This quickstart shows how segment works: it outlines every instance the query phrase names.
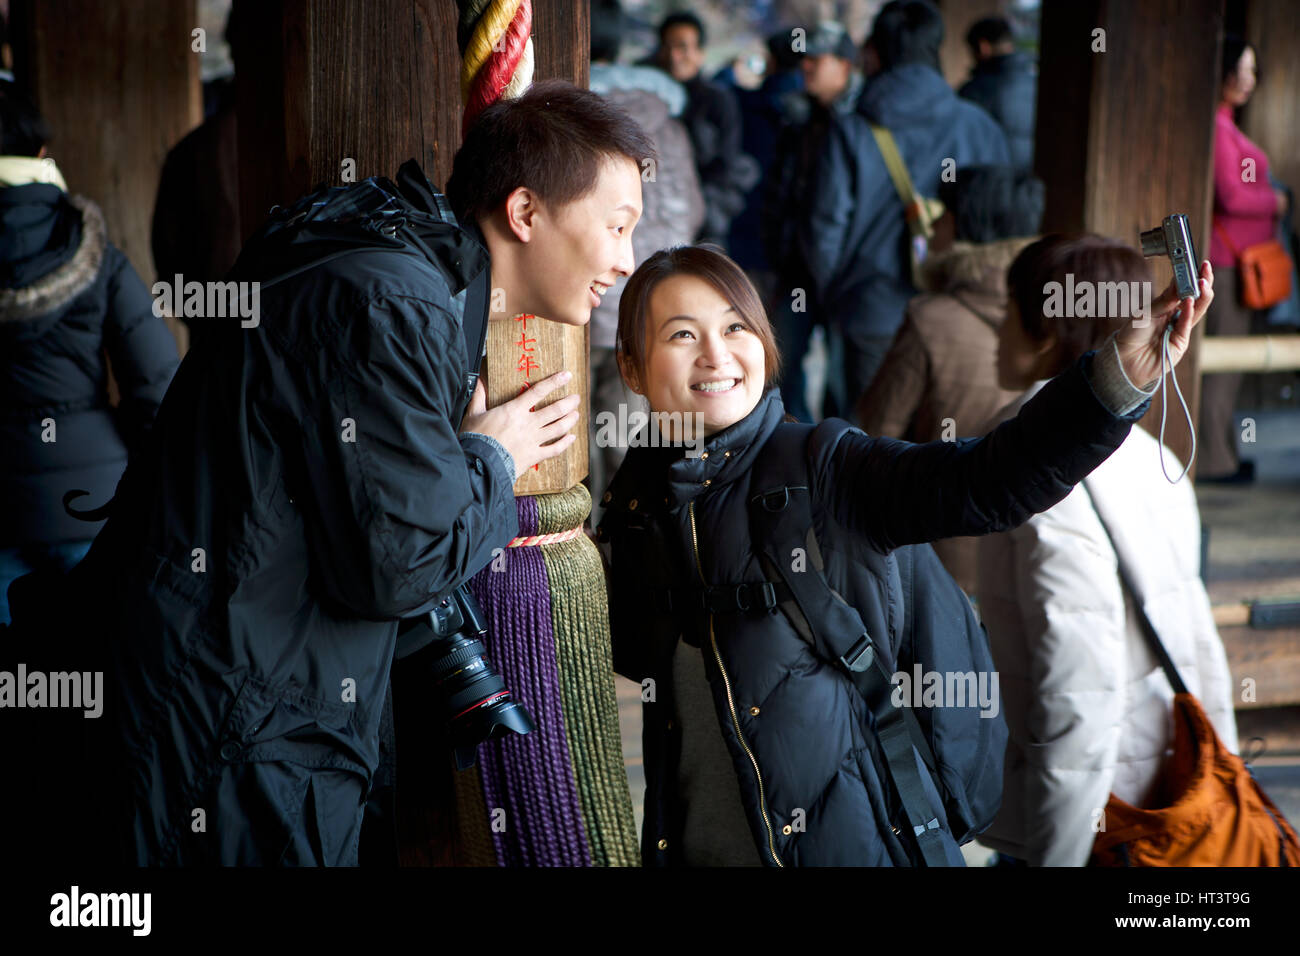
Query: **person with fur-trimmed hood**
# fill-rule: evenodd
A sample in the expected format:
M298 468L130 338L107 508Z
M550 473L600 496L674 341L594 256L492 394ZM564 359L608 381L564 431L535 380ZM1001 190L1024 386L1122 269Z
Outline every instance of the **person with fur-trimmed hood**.
M9 584L31 571L65 572L85 554L102 521L89 523L66 514L62 496L73 489L88 491L92 505L110 499L129 458L149 428L178 363L177 344L162 320L153 314L151 295L123 253L108 241L103 213L91 200L70 194L55 162L44 156L49 130L34 106L12 82L0 83L0 330L0 445L7 449L0 462L0 623L10 623ZM105 353L121 394L117 408L110 407Z

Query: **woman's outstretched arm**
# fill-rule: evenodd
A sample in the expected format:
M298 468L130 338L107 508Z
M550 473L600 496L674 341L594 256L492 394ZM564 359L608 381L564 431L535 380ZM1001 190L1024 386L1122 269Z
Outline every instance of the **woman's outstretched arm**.
M1208 261L1202 265L1200 298L1179 300L1172 286L1152 304L1151 319L1125 325L1098 351L1088 353L1041 389L1017 414L984 437L916 444L868 436L856 430L845 432L817 478L839 523L864 535L882 550L954 536L1004 531L1053 506L1118 447L1143 413L1160 372L1163 331L1172 322L1169 359L1175 366L1188 349L1192 327L1202 319L1212 299L1212 274Z

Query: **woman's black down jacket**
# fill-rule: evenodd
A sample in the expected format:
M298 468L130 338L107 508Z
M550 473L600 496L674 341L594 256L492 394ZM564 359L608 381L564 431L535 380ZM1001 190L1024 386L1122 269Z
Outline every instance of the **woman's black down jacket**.
M862 729L870 726L862 698L841 671L818 658L783 615L668 613L661 600L663 589L697 584L696 541L700 571L710 584L764 580L749 540L749 472L756 455L785 413L773 388L747 418L710 438L698 459L665 454L665 449L632 448L610 487L601 534L611 545L611 621L615 668L636 683L654 680L654 700L644 705L645 816L642 854L647 865L681 864L682 814L675 777L681 746L680 729L673 726L672 656L682 635L701 648L720 729L741 785L740 797L757 852L767 865L893 865L906 861L884 817L886 796ZM866 548L884 554L904 544L1010 529L1055 504L1120 445L1147 404L1120 418L1098 400L1088 382L1089 352L986 438L916 445L850 431L807 463L829 584L860 612L870 634L889 634L891 650L899 647L902 599L896 567L884 576L867 572ZM783 832L797 808L805 810L805 827ZM716 666L710 623L726 678Z

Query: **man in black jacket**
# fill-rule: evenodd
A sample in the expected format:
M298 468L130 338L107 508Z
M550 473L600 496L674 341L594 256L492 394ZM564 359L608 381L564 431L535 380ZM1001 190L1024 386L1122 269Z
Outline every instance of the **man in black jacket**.
M989 17L977 21L969 30L966 39L976 63L969 81L960 88L959 96L980 106L996 120L1006 134L1012 166L1029 170L1033 162L1037 85L1037 72L1032 61L1025 55L1016 51L1010 24L1003 17Z
M863 77L857 68L858 52L844 27L833 20L820 23L809 37L801 64L805 90L789 94L784 102L785 114L765 186L760 233L769 259L777 271L770 311L783 356L782 397L786 410L801 421L814 420L805 396L806 379L801 367L815 326L825 322L796 232L813 185L813 174L830 125L837 119L852 114L863 86Z
M450 225L418 167L404 166L398 184L373 179L291 208L292 220L250 239L230 278L261 285L257 325L219 323L211 339L188 355L160 410L151 454L126 472L108 525L85 562L102 587L100 612L115 622L124 855L141 864L355 864L364 808L380 763L380 727L400 622L436 608L518 533L512 484L525 469L570 447L579 396L530 410L569 377L560 372L515 400L487 410L480 385L461 420L479 358L465 342L458 312L472 306L461 294L488 268L493 317L532 313L584 325L603 291L633 268L630 237L640 212L640 167L653 152L635 123L594 94L551 81L483 112L457 155L447 192L461 225Z
M742 121L736 97L729 89L705 79L702 72L706 39L703 24L694 14L683 12L666 16L659 28L658 65L686 88L688 100L682 119L690 134L705 201L705 220L699 235L700 241L713 241L725 247L731 221L744 207L746 193L757 183L760 174L755 161L741 149Z
M983 110L957 97L940 74L938 56L943 37L943 22L935 6L923 0L893 0L880 9L867 44L867 52L881 67L859 96L855 112L832 124L813 179L809 209L801 222L800 238L819 302L840 325L844 341L844 393L840 407L852 409L880 365L902 320L907 300L916 293L910 277L909 240L902 204L870 127L879 125L890 131L918 196L934 197L942 177L968 165L1006 165L1008 148L1002 130Z

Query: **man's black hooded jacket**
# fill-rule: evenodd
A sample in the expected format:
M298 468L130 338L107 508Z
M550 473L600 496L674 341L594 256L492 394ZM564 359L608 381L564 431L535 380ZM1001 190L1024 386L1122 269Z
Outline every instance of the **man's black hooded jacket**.
M264 231L249 241L229 279L262 282L257 326L230 319L185 359L159 411L150 453L129 468L87 563L106 592L115 652L127 855L139 863L354 864L363 809L379 759L378 730L400 619L423 614L481 568L517 533L513 462L501 446L487 437L456 433L471 363L453 296L488 266L486 253L469 232L441 222L433 206L382 179L321 195L334 205L306 207L315 231ZM201 808L206 828L193 826Z

